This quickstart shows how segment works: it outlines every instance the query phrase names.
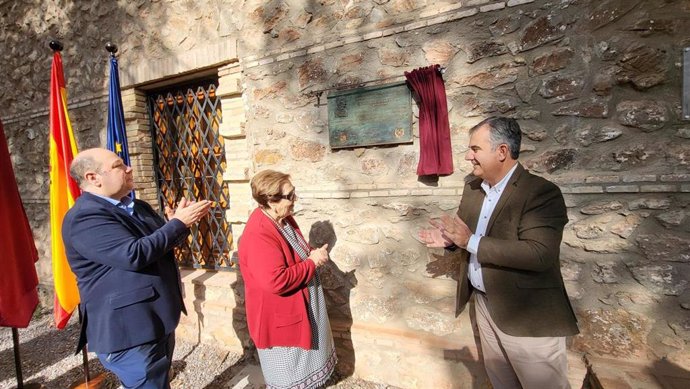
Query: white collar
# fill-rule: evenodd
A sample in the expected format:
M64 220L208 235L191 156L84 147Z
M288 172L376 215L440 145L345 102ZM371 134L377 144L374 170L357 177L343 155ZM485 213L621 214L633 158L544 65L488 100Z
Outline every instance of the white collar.
M505 188L507 184L519 164L517 162L500 181L495 185L491 187L486 180L483 180L481 184L483 190L487 193L490 191L501 193Z

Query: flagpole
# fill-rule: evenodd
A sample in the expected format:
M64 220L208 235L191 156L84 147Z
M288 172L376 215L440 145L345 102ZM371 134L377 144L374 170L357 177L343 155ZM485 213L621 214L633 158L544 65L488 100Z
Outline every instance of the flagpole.
M18 330L16 327L12 327L13 346L14 350L15 365L17 384L17 389L44 389L43 385L39 383L31 383L24 385L21 364L19 337Z
M85 383L87 388L89 387L90 375L89 366L88 364L87 345L85 345L82 350L83 361L84 371ZM79 323L82 324L82 318L81 309L78 309L78 315Z
M88 358L88 351L86 345L82 350L83 363L84 377L84 382L82 383L78 382L71 385L70 388L98 388L104 379L103 373L98 376L92 381L90 376ZM64 47L60 41L56 40L50 40L49 45L50 49L54 52L61 52ZM77 308L79 315L79 323L82 324L81 310Z
M21 361L19 347L19 341L18 332L17 328L13 327L12 328L13 345L14 351L15 365L17 384L17 389L24 389L23 380L21 365Z

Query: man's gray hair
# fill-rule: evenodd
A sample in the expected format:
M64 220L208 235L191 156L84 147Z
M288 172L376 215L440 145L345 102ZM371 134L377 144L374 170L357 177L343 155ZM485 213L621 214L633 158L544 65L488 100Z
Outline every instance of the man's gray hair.
M518 123L514 118L500 117L491 117L482 121L470 129L469 134L471 135L480 128L485 125L488 125L490 129L490 139L493 152L500 144L507 144L512 159L517 160L519 156L522 133Z
M77 183L81 188L84 181L84 176L87 171L98 171L98 164L96 160L90 156L86 155L82 155L75 158L70 165L70 169L69 174Z

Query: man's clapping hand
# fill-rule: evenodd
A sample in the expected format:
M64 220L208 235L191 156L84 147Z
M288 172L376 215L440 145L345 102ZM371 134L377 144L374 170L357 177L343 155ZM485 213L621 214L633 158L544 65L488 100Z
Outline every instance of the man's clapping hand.
M435 228L421 230L418 234L420 240L429 247L447 247L453 244L462 248L466 248L472 232L463 220L457 216L442 215L440 219L433 219L428 222Z
M172 209L166 206L165 213L169 220L176 219L180 220L188 227L189 227L197 222L203 217L207 215L212 204L212 202L208 200L190 201L185 198L182 198L179 203L176 209Z

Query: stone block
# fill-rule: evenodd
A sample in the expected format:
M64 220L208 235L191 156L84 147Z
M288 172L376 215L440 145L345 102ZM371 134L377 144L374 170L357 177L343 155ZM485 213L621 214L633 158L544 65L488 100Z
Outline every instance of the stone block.
M640 199L631 200L628 205L629 210L648 209L656 210L660 210L669 209L671 205L670 199L664 198L665 199L649 198L642 198Z
M425 54L425 57L429 63L438 64L444 66L449 63L458 51L458 48L456 47L450 42L446 40L433 40L425 43L422 48Z
M604 118L608 117L609 110L608 109L608 102L594 98L589 100L575 102L575 103L562 106L554 111L552 114L556 116L575 116L587 118Z
M482 6L479 7L480 12L488 12L497 10L504 9L506 5L505 4L504 2L500 2L496 3Z
M313 54L325 51L325 46L323 45L316 45L318 46L313 46L308 49L307 50L307 54Z
M416 22L410 23L404 26L405 30L405 31L409 31L425 27L429 24L428 23L427 21L420 21Z
M472 8L465 10L451 14L449 17L449 21L457 20L469 17L476 15L479 11L477 8Z
M640 192L640 187L636 185L613 185L611 186L606 186L605 188L606 192L611 193L636 193Z
M468 57L467 63L473 63L483 58L497 56L508 53L509 51L506 45L502 43L490 39L490 40L474 42L469 45L466 50Z
M367 40L378 38L383 36L381 35L383 35L381 31L375 31L364 35L363 39L366 40Z
M457 195L457 191L454 189L433 189L432 191L433 195L438 196L455 196Z
M585 178L585 183L609 183L618 182L621 178L617 175L602 175L604 176L598 175L600 176L589 176Z
M591 353L599 356L620 357L639 357L646 349L646 337L651 329L651 323L649 319L639 314L621 309L610 310L602 309L589 309L579 312L578 316L581 333L573 338L573 348L578 351Z
M637 237L637 244L648 259L655 263L667 262L690 263L690 240L685 238L667 233L662 233L652 235L642 234ZM686 216L683 212L681 220Z
M331 192L331 198L338 199L346 199L350 198L351 194L350 192L346 191L337 191L335 192Z
M443 12L440 8L430 8L420 13L419 16L421 18L428 18L439 14Z
M604 190L602 186L586 186L582 186L568 187L562 187L561 189L563 193L575 194L598 193L604 193Z
M591 126L587 126L577 132L576 137L580 144L586 147L591 145L594 143L601 143L616 139L623 134L623 130L616 126L606 126L599 128L592 128Z
M507 2L507 6L510 7L521 5L531 3L535 0L510 0Z
M373 190L375 191L370 191L369 194L370 197L387 197L390 195L389 191L385 190Z
M519 69L513 65L505 63L505 64L496 65L471 75L463 77L456 81L458 83L462 86L474 86L480 88L480 89L491 90L503 85L512 83L516 81L518 77Z
M523 31L522 35L518 44L519 51L526 51L560 39L563 37L563 33L558 22L557 18L553 18L549 16L543 16L536 19L527 25Z
M560 185L582 184L586 183L585 182L585 178L581 176L569 176L571 177L554 176L552 181Z
M349 36L344 38L343 41L344 44L347 45L355 43L360 42L363 40L363 37L359 35L354 35L356 36Z
M568 169L575 163L577 150L570 148L548 151L538 156L531 158L527 161L525 163L528 168L537 172L541 172L554 173L555 171Z
M473 6L477 6L481 5L486 4L492 1L493 0L467 0L462 2L463 6L468 7Z
M668 55L665 50L659 49L642 44L638 41L627 47L618 60L618 65L620 69L616 75L618 83L631 83L637 90L644 90L663 83L667 80L667 69Z
M241 73L235 73L219 78L218 85L216 92L217 96L221 98L221 99L225 97L230 96L238 95L242 93L242 88Z
M428 196L433 195L433 190L431 189L414 189L410 190L410 195L415 196Z
M665 182L685 182L690 181L690 174L666 174L660 176L660 181Z
M466 6L469 6L465 3L461 2L456 2L458 3L454 3L447 5L439 7L438 10L440 13L444 13L457 10Z
M653 100L642 100L640 101L624 101L619 103L616 107L619 122L624 125L638 128L645 132L655 131L663 128L668 119L668 115L667 108L661 102Z
M626 264L630 270L635 280L641 284L651 292L658 295L673 296L681 296L688 287L688 283L679 272L678 267L667 263L653 263L640 261Z
M652 174L626 174L622 176L622 180L624 183L637 182L652 182L656 181L657 177L656 175Z
M640 185L640 191L643 192L676 192L679 188L675 185Z

